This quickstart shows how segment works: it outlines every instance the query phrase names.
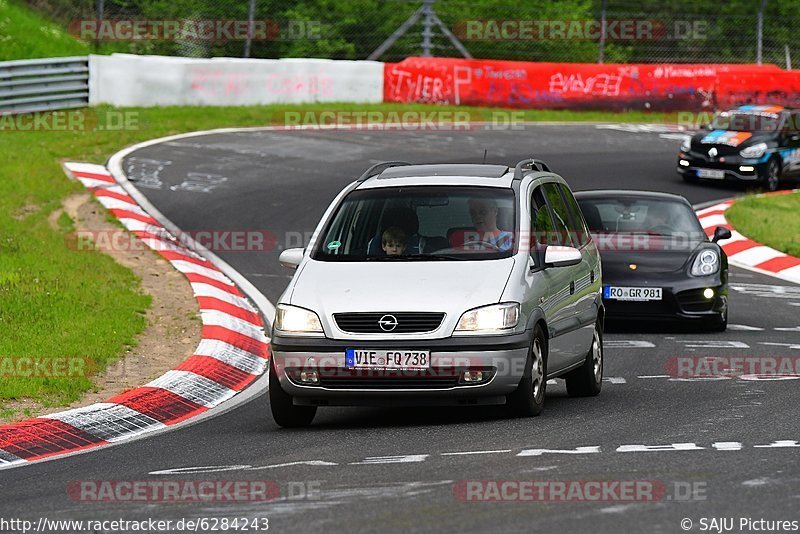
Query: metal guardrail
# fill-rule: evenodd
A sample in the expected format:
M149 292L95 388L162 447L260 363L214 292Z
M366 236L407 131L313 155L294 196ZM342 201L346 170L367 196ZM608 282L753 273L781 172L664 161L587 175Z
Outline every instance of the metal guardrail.
M83 107L89 106L89 56L51 58L0 62L0 115Z

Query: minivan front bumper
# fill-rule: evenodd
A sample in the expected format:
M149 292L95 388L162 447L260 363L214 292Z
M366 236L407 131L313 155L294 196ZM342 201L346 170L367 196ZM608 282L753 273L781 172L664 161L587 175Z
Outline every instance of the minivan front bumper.
M523 375L530 344L531 330L517 334L498 336L469 336L427 340L337 340L325 338L307 338L273 335L270 348L279 385L273 384L269 387L281 387L299 405L435 405L504 404L506 396L516 389ZM429 350L431 358L431 367L428 371L355 370L345 367L345 352L347 348L413 350ZM477 383L467 383L462 379L465 371L482 371L484 379ZM299 378L301 371L317 371L318 383L302 382Z

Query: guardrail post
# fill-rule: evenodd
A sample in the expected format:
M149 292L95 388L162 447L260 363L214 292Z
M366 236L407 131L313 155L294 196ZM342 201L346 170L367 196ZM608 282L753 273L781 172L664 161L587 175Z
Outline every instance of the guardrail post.
M759 10L757 20L757 37L756 58L756 62L759 66L762 64L763 32L763 21L764 11L768 0L762 0Z
M606 39L607 32L606 9L606 0L602 0L601 7L601 32L599 44L598 55L598 64L603 64L604 60L604 50Z
M254 29L255 6L256 0L249 0L248 13L248 26L246 39L244 47L243 58L249 58L251 53L251 46Z

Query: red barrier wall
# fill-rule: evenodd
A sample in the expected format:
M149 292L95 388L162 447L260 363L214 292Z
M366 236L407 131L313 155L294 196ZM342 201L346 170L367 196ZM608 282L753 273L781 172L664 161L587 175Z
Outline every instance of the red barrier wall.
M800 96L800 73L784 71L773 65L707 64L615 64L543 63L441 58L409 58L399 63L384 66L384 102L412 102L528 108L549 108L695 110L723 107L737 103L761 103L762 98L776 104L795 102Z

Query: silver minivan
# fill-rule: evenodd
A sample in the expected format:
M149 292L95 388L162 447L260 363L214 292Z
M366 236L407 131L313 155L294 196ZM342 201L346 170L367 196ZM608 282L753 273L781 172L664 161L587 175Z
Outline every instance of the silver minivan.
M414 165L395 161L375 165L343 190L326 210L306 249L284 249L278 261L297 271L278 302L272 331L269 397L273 417L281 427L309 426L319 406L374 405L467 405L502 404L512 416L534 416L542 412L548 378L564 377L569 395L592 396L600 393L603 370L603 309L600 259L577 204L566 182L539 160L528 159L514 166L479 164Z

